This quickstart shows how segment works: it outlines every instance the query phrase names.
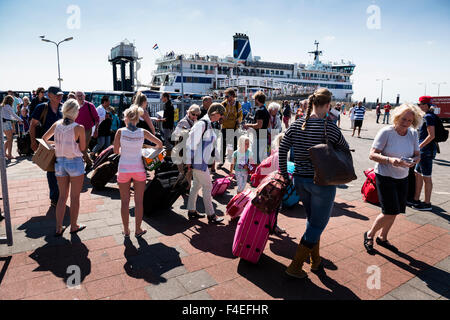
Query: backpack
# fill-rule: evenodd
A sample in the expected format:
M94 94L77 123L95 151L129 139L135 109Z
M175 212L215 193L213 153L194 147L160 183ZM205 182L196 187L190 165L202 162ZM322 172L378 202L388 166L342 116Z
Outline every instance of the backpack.
M107 161L98 166L94 171L93 175L91 177L90 182L94 189L99 190L103 189L106 185L116 174L118 170L118 166L120 155L112 154L107 159Z
M364 171L364 173L367 177L361 189L362 197L364 201L371 203L376 205L379 204L379 200L376 185L376 176L374 170L375 169L368 169Z
M442 121L436 114L433 114L435 119L435 136L434 141L438 143L441 142L446 142L448 138L449 132L448 130L444 128Z

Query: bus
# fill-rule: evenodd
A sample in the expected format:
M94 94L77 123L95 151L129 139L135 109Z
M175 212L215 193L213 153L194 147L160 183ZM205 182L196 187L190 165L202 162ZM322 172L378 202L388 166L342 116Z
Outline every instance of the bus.
M115 111L118 117L121 119L123 118L123 111L132 105L132 101L134 94L133 92L123 91L93 91L91 94L91 101L96 108L101 104L101 100L103 96L108 96L110 101L110 105Z

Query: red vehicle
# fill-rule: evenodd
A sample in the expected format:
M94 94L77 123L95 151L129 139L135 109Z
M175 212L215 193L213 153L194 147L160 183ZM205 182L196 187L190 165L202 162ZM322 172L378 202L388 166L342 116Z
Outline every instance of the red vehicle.
M439 97L432 97L432 103L435 107L435 114L437 114L443 122L450 122L450 96L441 96Z

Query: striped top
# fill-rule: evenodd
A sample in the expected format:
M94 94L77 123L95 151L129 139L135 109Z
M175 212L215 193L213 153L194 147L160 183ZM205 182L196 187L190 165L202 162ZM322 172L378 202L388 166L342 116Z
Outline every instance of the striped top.
M287 130L280 144L279 151L279 168L281 173L285 176L287 176L287 154L293 147L295 167L294 175L310 178L314 178L314 168L310 160L310 157L308 149L319 144L324 143L324 119L309 119L307 122L306 129L302 130L303 123L305 122L305 118L303 117L296 120ZM327 133L329 141L334 144L341 145L348 148L348 145L339 128L332 121L328 120L327 123Z
M355 120L364 120L364 117L366 109L364 106L358 107L357 105L354 110L354 114Z
M140 127L135 131L131 131L126 127L119 129L121 131L120 144L120 155L119 166L118 171L122 173L130 173L145 172L142 157L142 149L144 141L144 132Z

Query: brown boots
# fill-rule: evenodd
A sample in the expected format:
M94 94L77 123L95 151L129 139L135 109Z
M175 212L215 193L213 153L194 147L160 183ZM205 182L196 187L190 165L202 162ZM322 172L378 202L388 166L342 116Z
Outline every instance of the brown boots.
M320 270L321 266L321 258L319 253L320 241L311 248L305 245L304 241L302 239L298 246L295 256L293 260L285 272L290 276L295 277L301 279L307 277L307 273L302 269L303 264L308 257L310 257L311 265L311 271L315 272Z
M307 277L307 273L302 269L303 264L308 257L311 253L311 249L304 245L302 241L300 241L294 259L286 270L286 274L293 277L301 279Z
M314 246L311 250L311 255L310 259L311 263L311 271L319 271L321 268L320 263L321 265L321 258L319 253L320 241L318 243L314 245Z

